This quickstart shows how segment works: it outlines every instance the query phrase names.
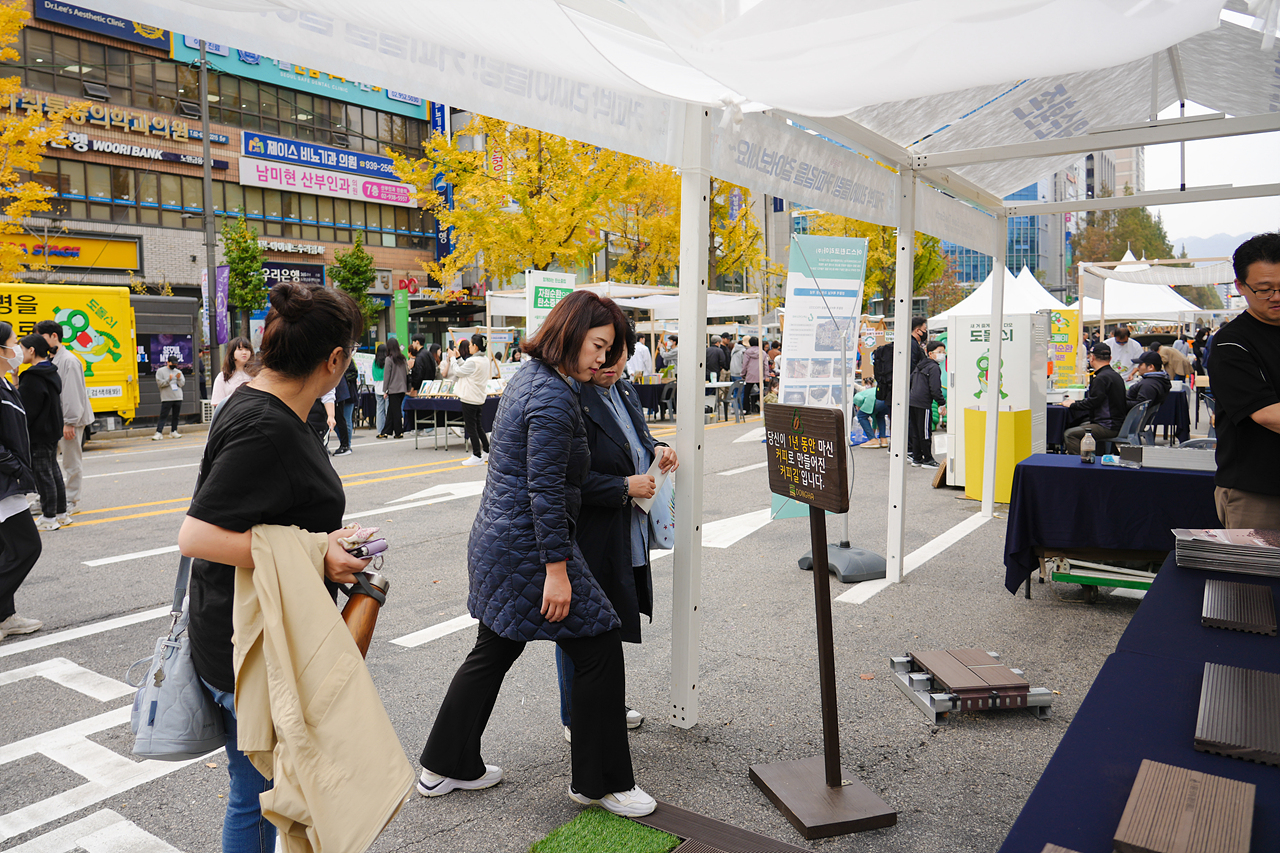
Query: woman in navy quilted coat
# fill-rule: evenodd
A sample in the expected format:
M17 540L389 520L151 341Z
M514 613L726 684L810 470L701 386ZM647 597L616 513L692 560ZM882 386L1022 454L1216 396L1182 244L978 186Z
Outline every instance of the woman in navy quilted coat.
M603 366L617 361L625 345L626 321L616 304L585 290L572 292L555 306L536 335L522 345L528 358L504 391L494 422L487 479L468 545L469 611L480 622L476 644L453 678L422 753L418 792L427 797L490 787L503 779L501 767L484 764L480 742L506 673L530 640L552 640L572 660L576 673L572 694L573 742L570 799L630 817L652 813L656 801L635 784L626 730L625 681L619 617L587 566L575 541L575 527L590 461L578 390Z

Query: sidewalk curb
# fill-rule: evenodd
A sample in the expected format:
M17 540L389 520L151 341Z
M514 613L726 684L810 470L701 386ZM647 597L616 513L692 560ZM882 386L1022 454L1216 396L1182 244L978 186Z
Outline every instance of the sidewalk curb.
M89 439L90 444L95 441L116 440L130 438L145 438L155 434L155 427L136 427L119 430L113 430L95 431ZM179 424L180 432L184 434L191 433L204 433L208 431L209 425L203 423Z

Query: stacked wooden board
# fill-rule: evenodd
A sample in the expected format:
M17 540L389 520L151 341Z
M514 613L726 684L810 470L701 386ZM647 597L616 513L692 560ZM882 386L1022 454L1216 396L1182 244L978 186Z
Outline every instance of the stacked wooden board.
M1205 662L1194 746L1196 750L1273 765L1280 764L1280 674L1247 669Z
M961 711L974 711L1001 708L1026 708L1030 686L1026 679L1015 673L984 650L976 649L955 649L948 650L912 653L915 663L931 675L937 685L953 695L953 709Z
M1201 623L1204 626L1277 636L1277 623L1273 595L1270 587L1262 584L1243 583L1210 578L1205 581Z
M1256 785L1143 759L1114 838L1115 850L1121 853L1249 853Z

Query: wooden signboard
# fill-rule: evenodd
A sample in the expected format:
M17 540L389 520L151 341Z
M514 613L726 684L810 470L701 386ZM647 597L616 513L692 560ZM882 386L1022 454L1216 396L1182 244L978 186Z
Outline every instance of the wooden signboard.
M765 404L764 411L767 450L769 459L768 474L771 492L835 513L847 513L849 506L847 435L841 409L821 407L805 407L781 404Z
M821 757L749 766L749 776L807 840L890 826L896 823L896 812L858 780L846 778L840 764L839 731L835 683L834 651L825 512L844 513L849 507L848 464L848 437L841 409L765 403L764 415L770 489L775 493L809 505L824 753Z

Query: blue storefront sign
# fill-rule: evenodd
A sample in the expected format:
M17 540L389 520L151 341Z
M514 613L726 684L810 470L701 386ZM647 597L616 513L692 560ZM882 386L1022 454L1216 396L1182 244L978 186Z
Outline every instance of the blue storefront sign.
M378 85L350 80L288 61L237 49L233 47L208 43L206 51L219 57L218 68L228 74L365 107L423 120L427 118L427 102L417 96L391 91ZM199 39L189 36L178 37L172 39L171 58L184 63L199 61ZM54 0L36 0L37 5Z
M437 237L435 245L435 255L438 262L453 252L453 230L451 226L447 228L437 228ZM431 126L432 134L447 134L445 105L433 102L431 113ZM445 182L442 176L438 174L434 177L433 186L434 191L442 195L445 207L450 210L454 208L453 191L453 186Z
M241 133L243 155L250 157L339 172L376 177L399 182L399 178L394 173L392 159L382 156L336 148L248 131Z
M171 45L171 35L169 31L56 0L34 0L34 18L161 49L168 51Z

